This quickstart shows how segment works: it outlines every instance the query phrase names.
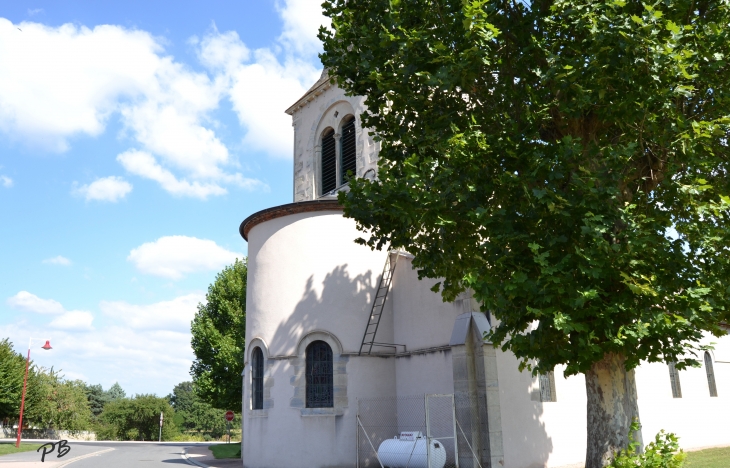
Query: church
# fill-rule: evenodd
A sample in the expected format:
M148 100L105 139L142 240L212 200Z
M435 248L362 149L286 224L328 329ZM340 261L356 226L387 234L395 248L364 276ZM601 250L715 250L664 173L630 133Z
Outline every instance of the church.
M538 377L519 370L516 356L493 347L482 338L494 319L480 310L468 292L449 304L430 289L435 280L419 280L406 251L374 251L353 242L360 235L353 220L345 218L335 195L348 187L348 177L376 178L379 146L360 122L366 99L348 96L329 80L326 69L319 80L285 112L293 118L293 202L254 213L241 222L239 233L248 243L247 319L242 402L242 460L246 468L319 468L350 467L433 468L456 467L503 468L582 467L586 448L586 396L583 376L564 377L562 367ZM683 449L730 445L730 337L708 338L706 343L715 342L715 349L700 357L703 367L680 371L661 363L644 364L635 370L643 440L648 443L660 429L678 434Z

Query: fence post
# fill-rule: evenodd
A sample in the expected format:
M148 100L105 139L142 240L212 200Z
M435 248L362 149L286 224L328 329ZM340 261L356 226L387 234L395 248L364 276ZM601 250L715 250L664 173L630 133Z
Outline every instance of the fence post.
M451 394L452 415L454 440L454 448L455 464L456 468L459 468L458 445L457 433L456 426L455 400L454 394Z
M355 424L356 422L356 468L360 468L359 461L360 434L360 429L358 421L359 421L359 398L357 398L356 401L357 408L356 417Z
M426 438L427 464L427 468L431 468L431 444L430 446L431 438L430 426L429 411L429 395L425 394L424 395L425 412L426 432Z

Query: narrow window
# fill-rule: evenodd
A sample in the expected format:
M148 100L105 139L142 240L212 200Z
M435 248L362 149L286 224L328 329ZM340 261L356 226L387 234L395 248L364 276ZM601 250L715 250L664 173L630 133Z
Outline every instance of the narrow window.
M306 348L306 408L324 408L333 407L333 356L332 351L329 345L323 341L314 341Z
M679 374L675 366L674 362L668 364L671 384L673 398L682 398L681 386L680 383Z
M711 397L717 397L717 391L714 374L714 370L711 356L708 352L704 352L704 359L708 382L710 394Z
M252 358L252 410L259 410L263 409L264 366L264 360L263 353L260 347L256 347L253 351Z
M356 172L356 142L355 121L355 117L349 117L344 123L342 127L341 146L341 179L340 184L344 184L348 182L350 178L355 176Z
M325 132L322 138L321 147L321 172L322 196L336 188L337 176L336 158L334 130L328 128Z
M557 402L555 387L554 372L550 371L544 375L543 373L539 374L540 398L542 402Z

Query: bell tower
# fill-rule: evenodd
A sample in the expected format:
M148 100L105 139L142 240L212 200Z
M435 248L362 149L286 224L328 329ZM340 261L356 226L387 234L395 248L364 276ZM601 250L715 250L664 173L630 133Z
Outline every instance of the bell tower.
M346 96L344 91L331 82L326 68L317 82L295 103L285 112L292 116L292 124L294 129L293 162L293 201L298 202L336 195L337 190L347 190L350 177L362 177L375 178L377 174L377 162L379 146L361 125L360 116L365 109L365 98L358 96Z

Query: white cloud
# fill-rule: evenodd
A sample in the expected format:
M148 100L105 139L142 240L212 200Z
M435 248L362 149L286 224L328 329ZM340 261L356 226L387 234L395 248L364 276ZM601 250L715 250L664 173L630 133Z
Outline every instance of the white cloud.
M72 263L69 259L60 255L58 256L46 259L43 260L42 263L47 264L53 264L57 265L68 266Z
M79 134L95 136L103 132L111 115L119 114L127 135L134 139L139 148L155 157L158 165L175 178L191 178L205 186L220 184L237 184L249 189L263 188L264 184L239 184L238 180L251 180L229 170L235 163L214 130L218 124L212 116L225 92L225 79L217 75L212 80L206 73L197 73L165 54L161 41L147 32L109 25L90 28L69 24L53 27L31 22L16 25L0 17L0 131L13 138L54 151L67 151L69 138ZM226 193L223 189L208 190L207 195ZM246 57L229 53L229 60L239 60ZM167 183L163 188L176 188L176 184Z
M291 119L284 111L304 94L308 88L318 79L320 71L307 62L292 58L282 64L267 48L255 51L256 63L240 67L231 71L232 81L229 95L240 122L246 127L247 131L243 141L245 146L266 152L272 157L292 158L292 141L293 135Z
M117 318L131 328L137 330L150 330L154 329L188 331L192 320L197 310L198 303L205 302L205 295L201 293L193 293L170 300L147 305L136 305L121 301L103 301L100 305L101 310L105 315Z
M7 304L18 310L43 314L61 314L65 312L64 307L57 301L50 299L43 299L26 291L20 291L15 295L7 299Z
M132 191L132 185L119 176L110 176L108 177L100 178L91 183L80 186L74 185L72 193L83 197L88 201L95 200L113 202L119 201Z
M318 31L320 26L330 27L330 20L322 14L321 0L279 0L276 5L284 24L283 31L279 40L302 55L315 54L322 49L321 44L317 37Z
M63 314L50 322L49 326L53 328L65 330L91 330L92 328L93 315L89 312L83 311L70 311Z
M13 186L13 181L11 178L4 175L0 175L0 181L5 188L9 188Z
M211 195L221 195L227 193L226 189L215 183L201 183L197 181L191 182L184 180L179 180L169 171L160 166L152 155L146 152L134 150L130 150L117 156L117 159L127 171L133 174L153 180L159 183L165 190L174 195L183 196L187 196L204 199Z
M28 9L27 12L29 16L33 16L44 12L44 9L42 8L37 8L33 9Z
M16 322L0 324L0 336L9 337L19 351L25 352L28 336L39 336L50 339L53 349L47 352L38 349L42 342L34 346L31 357L35 364L49 368L63 369L66 378L81 378L91 384L100 383L107 389L117 380L129 395L136 393L155 393L165 396L177 383L190 379L189 370L194 357L190 345L191 337L189 329L169 330L134 328L129 326L118 316L107 315L105 322L90 329L79 319L78 329L44 328L26 321L20 316ZM190 313L187 309L183 313L187 318Z
M145 243L131 251L127 259L133 263L137 269L144 273L174 279L180 279L186 274L199 271L205 271L218 270L227 265L233 263L236 258L242 259L244 255L220 247L214 241L184 236L165 236L153 242Z

